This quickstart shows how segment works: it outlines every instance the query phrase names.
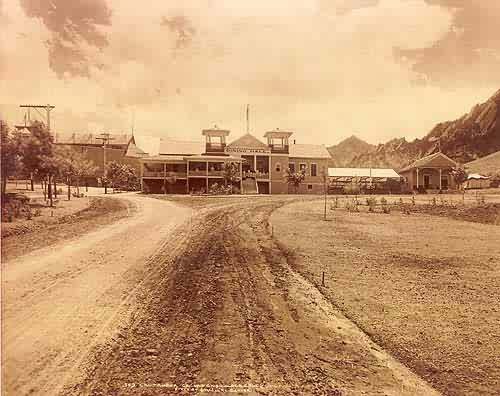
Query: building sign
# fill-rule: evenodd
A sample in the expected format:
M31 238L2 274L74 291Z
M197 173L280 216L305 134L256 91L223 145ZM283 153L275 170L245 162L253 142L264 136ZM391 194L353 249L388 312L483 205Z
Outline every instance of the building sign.
M253 148L235 147L226 147L225 152L242 153L269 153L270 151L269 149L265 148Z

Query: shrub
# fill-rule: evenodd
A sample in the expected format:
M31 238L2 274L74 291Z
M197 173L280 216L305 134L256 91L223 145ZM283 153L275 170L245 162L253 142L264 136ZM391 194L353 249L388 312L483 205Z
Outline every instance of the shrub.
M339 202L338 197L334 197L333 201L330 205L330 209L333 210L339 207Z
M343 190L344 192L344 194L348 194L352 195L361 193L360 192L360 188L359 185L355 184L351 184L344 186Z
M375 212L376 210L376 198L372 197L368 198L366 200L369 212Z

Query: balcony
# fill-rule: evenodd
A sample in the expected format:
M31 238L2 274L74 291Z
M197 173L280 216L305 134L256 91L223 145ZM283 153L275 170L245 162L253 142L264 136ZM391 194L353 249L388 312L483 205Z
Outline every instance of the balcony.
M287 145L275 144L271 144L270 147L272 153L289 153L289 146Z
M152 171L144 170L143 173L143 177L159 178L163 178L164 176L164 172L162 171Z
M184 179L187 175L187 172L185 171L167 171L166 173L166 177L184 177Z
M207 171L204 169L192 169L190 170L189 171L189 176L205 176L207 175Z
M224 171L220 170L209 170L208 172L208 176L212 176L221 177L224 175Z
M209 153L224 153L225 145L226 147L225 143L206 143L206 152Z

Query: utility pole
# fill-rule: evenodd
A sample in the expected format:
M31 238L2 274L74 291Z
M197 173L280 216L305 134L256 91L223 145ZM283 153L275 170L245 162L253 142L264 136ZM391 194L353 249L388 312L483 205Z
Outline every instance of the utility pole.
M114 138L110 137L110 133L103 133L99 136L101 137L96 137L97 140L102 140L103 144L103 181L105 192L106 195L107 193L107 180L106 159L106 147L110 140L114 140Z
M327 192L328 194L327 187L327 183L328 179L327 170L323 169L323 173L324 191L324 219L326 222L327 218Z
M48 131L51 132L51 127L50 112L56 107L54 106L49 104L45 105L41 105L23 104L25 105L20 105L20 108L25 108L27 109L28 121L32 121L30 119L30 110L33 109L37 111L40 115L45 118L45 121ZM45 115L44 117L42 113L41 114L39 109L44 109L45 111ZM54 136L54 140L56 140L56 136ZM25 119L26 121L26 116Z

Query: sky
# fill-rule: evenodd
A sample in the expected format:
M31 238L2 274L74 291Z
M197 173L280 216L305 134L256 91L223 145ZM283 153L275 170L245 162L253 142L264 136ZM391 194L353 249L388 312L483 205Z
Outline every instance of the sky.
M470 110L473 105L484 101L500 88L500 0L159 0L153 1L109 0L0 0L0 117L12 124L23 123L22 103L54 105L52 127L59 133L95 132L131 133L200 141L202 129L216 127L230 130L234 139L246 131L245 107L250 104L250 130L258 137L275 128L293 131L297 143L335 144L353 134L373 144L404 136L409 140L424 136L436 123L458 118Z

